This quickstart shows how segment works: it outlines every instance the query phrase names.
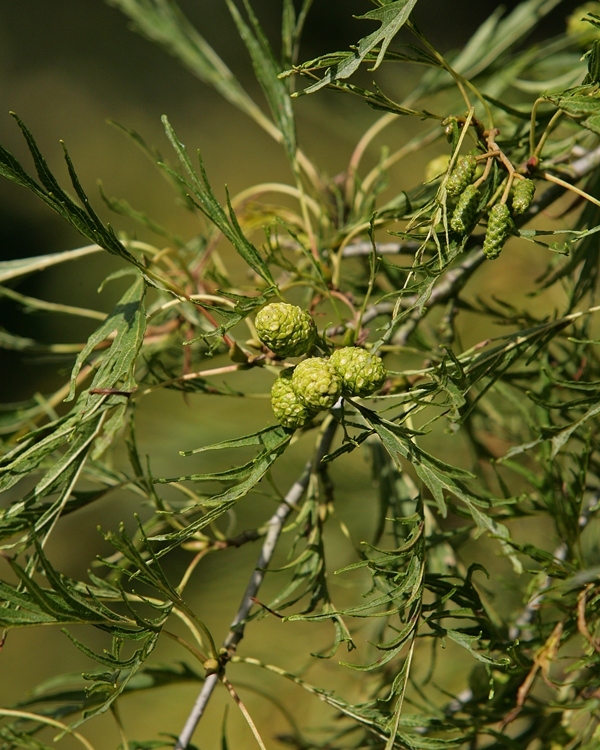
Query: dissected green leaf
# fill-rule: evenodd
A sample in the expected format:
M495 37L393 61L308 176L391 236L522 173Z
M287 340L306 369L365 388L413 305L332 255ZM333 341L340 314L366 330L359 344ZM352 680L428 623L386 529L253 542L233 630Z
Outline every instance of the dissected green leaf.
M377 21L381 23L380 28L359 41L354 51L346 53L338 53L333 56L328 54L325 64L329 67L321 80L305 89L302 93L312 93L331 83L349 78L358 69L365 58L376 47L380 48L372 70L379 67L392 40L407 21L418 0L394 0L386 3L382 7L372 10L360 17L361 19ZM317 68L324 66L322 62L318 59L310 62L306 67Z
M118 8L132 20L136 29L149 39L159 44L181 61L183 65L201 80L212 86L228 101L250 116L274 137L280 136L277 129L262 113L260 109L239 83L229 68L193 25L187 19L173 0L106 0L112 5Z
M32 157L41 185L36 182L23 168L20 164L4 147L0 146L0 175L23 187L27 188L75 228L78 232L109 252L121 257L136 266L141 267L140 263L119 241L110 225L104 225L90 205L89 201L80 184L67 151L64 152L71 180L82 205L76 204L62 189L51 172L32 135L19 117L13 114L23 134Z
M474 649L474 645L479 640L479 636L472 636L459 631L450 629L445 631L445 634L456 643L467 650L476 659L484 663L504 666L510 662L509 658L504 658L497 660L495 660L481 652Z
M587 94L583 93L568 93L564 96L548 96L547 98L561 110L572 117L579 119L584 127L599 135L600 133L600 97L597 92L592 90Z
M114 334L114 339L107 356L102 356L90 389L102 389L119 388L126 391L135 388L134 369L138 353L143 341L146 325L146 317L143 303L146 289L145 281L139 277L127 291L101 327L92 335L78 356L71 375L71 388L68 399L72 400L75 394L77 378L85 361L99 344Z
M227 238L250 267L270 284L274 285L274 281L267 265L260 255L258 251L245 236L240 227L228 197L229 217L217 200L210 185L200 155L200 177L195 171L183 144L179 140L167 118L163 117L163 123L168 136L188 176L189 181L176 175L183 185L188 187L198 207L219 229Z
M283 81L278 77L281 71L268 41L256 17L248 0L244 0L244 6L252 28L245 23L233 0L227 0L227 4L240 34L250 54L256 77L261 86L270 107L272 116L282 134L283 140L290 162L294 165L296 157L296 137L294 115L288 90Z

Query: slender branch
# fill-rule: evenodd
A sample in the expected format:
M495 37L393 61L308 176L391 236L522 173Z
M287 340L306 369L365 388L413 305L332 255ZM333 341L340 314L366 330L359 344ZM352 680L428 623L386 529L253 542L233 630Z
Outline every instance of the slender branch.
M275 665L266 663L252 657L244 657L234 656L231 662L238 663L242 663L256 666L283 677L298 685L341 714L350 718L369 731L377 735L381 740L388 740L388 735L379 723L364 714L358 713L347 703L335 697L336 696L328 691L324 691L307 682L302 678Z
M246 367L246 365L240 364L234 364L202 371L192 372L154 384L135 394L137 398L147 395L157 389L181 382L186 382L197 379L202 379L211 376L226 374L239 370Z
M247 709L231 683L224 674L220 679L228 690L234 701L239 708L247 722L261 750L266 750L265 745L256 726Z
M217 672L207 676L198 697L179 737L175 746L175 750L182 750L187 747L192 737L197 725L203 714L219 678Z
M543 175L545 179L567 189L581 197L582 197L595 205L600 206L600 201L587 193L568 182L557 177L548 172L544 172Z
M17 302L27 308L65 314L93 319L103 321L107 318L107 314L96 310L61 304L50 302L21 294L12 289L6 287L0 286L0 296L5 296Z
M585 176L595 168L600 166L600 146L594 149L589 151L579 159L569 165L569 169L574 179L579 179Z
M536 143L535 143L537 116L537 110L540 104L546 101L542 98L538 98L534 103L531 110L530 127L529 137L530 143L530 156L533 156L535 153L535 149Z
M367 130L359 140L353 152L349 162L346 177L345 195L347 205L351 205L353 198L353 193L359 164L366 150L372 141L381 131L398 118L397 113L386 113L375 121Z
M110 709L111 715L112 715L118 730L121 741L121 745L124 750L129 750L129 744L121 718L119 711L117 700L111 704Z
M541 158L541 154L548 138L552 130L558 121L564 113L562 110L557 110L559 111L555 112L545 129L535 150L532 155L532 156L537 158Z
M433 289L428 302L428 307L440 304L456 294L464 285L473 272L482 264L485 259L480 249L476 249L466 257L462 263L444 274L440 281ZM380 315L392 314L397 305L397 301L387 301L368 306L362 318L362 323L366 324ZM400 299L400 308L409 309L417 303L418 299L417 295L412 295ZM346 325L331 326L327 331L327 336L335 336L344 333ZM408 319L417 322L421 319L422 315L417 308ZM395 338L393 343L397 343Z
M297 187L288 184L271 182L254 185L242 191L232 199L232 205L236 208L250 199L255 200L262 196L263 194L271 192L289 195L302 201L302 191ZM306 204L313 214L319 220L323 218L323 213L318 203L314 199L309 196L304 196Z
M377 255L408 253L415 252L421 248L422 242L414 240L408 240L400 242L376 243L375 247ZM343 258L354 257L369 256L373 251L373 244L369 241L359 241L344 247L342 254Z
M203 558L209 552L209 548L204 548L197 553L194 557L191 562L188 566L179 584L176 589L177 593L181 595L193 573L197 566Z
M223 648L226 653L225 659L229 659L235 653L237 645L243 638L245 625L256 595L262 583L287 517L300 500L308 485L311 477L317 472L323 456L328 452L337 428L337 420L331 415L326 422L312 460L307 463L301 475L291 487L268 522L268 531L254 570L242 599L239 609L231 624L229 632L223 643ZM183 750L187 747L204 712L219 678L217 672L208 675L175 746L175 750Z
M160 631L165 635L178 643L187 650L197 659L203 664L206 660L206 656L197 649L187 642L187 641L176 634L164 628Z
M426 135L414 139L390 155L379 165L373 168L365 178L361 184L360 193L361 198L368 194L377 178L383 172L385 172L406 156L427 146L439 139L442 135L443 131L438 126Z

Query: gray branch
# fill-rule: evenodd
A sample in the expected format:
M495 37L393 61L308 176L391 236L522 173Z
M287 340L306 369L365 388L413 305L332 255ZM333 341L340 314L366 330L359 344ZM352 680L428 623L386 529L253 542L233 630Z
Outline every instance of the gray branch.
M286 519L302 497L308 485L311 475L316 472L323 457L329 451L338 424L336 418L331 418L321 437L312 460L308 461L301 475L291 487L283 500L267 523L268 530L260 554L236 615L231 624L229 632L223 643L223 647L227 652L226 658L231 658L238 644L243 638L245 625L256 595L263 581L266 570L271 560ZM175 750L183 750L187 747L208 703L219 678L217 674L209 674L206 679L175 746Z
M415 252L422 246L422 243L415 240L406 240L401 242L376 243L375 248L377 255L382 255ZM348 245L343 249L342 254L343 258L353 257L370 256L373 250L373 244L369 241L359 241Z

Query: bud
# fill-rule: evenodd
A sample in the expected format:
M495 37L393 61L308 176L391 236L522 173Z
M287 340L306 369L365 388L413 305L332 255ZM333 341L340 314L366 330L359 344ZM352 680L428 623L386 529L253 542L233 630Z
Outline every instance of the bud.
M448 117L442 122L442 126L444 126L444 131L446 138L449 143L452 143L455 137L458 138L458 123L456 117Z
M492 207L489 215L488 224L483 246L483 252L486 257L491 260L497 258L503 247L512 225L509 208L504 204L497 204Z
M477 162L475 157L470 154L459 159L457 164L451 174L446 185L446 190L449 196L459 196L471 182L475 174L477 166Z
M292 385L295 393L300 401L310 409L320 410L332 407L341 395L341 379L330 362L322 358L314 357L305 360L295 367L292 378Z
M387 377L387 371L380 357L374 355L363 349L355 347L345 347L334 352L331 357L330 361L342 381L342 392L348 396L367 396L380 389Z
M478 189L473 185L469 185L462 193L451 217L450 224L454 231L461 234L466 234L474 222L476 217L480 199L480 194Z
M220 663L215 659L211 658L205 661L203 665L206 671L206 676L218 673L220 669Z
M297 357L309 352L313 348L317 333L315 324L311 316L300 308L294 305L283 303L271 303L258 312L255 321L257 333L261 341L280 357Z
M306 422L310 420L315 412L307 407L298 397L294 391L292 385L292 373L291 368L283 371L275 381L271 390L271 403L274 415L280 424L285 427L291 429L295 429L303 426Z

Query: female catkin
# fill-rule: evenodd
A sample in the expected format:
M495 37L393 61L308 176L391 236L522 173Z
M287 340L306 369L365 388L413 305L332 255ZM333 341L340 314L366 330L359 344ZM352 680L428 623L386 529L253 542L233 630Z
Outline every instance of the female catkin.
M273 384L271 391L271 403L274 415L280 424L289 429L295 429L304 425L314 416L315 411L307 407L305 403L298 398L292 386L292 373L291 369L287 369L280 374Z
M312 357L301 362L294 370L291 381L292 387L297 397L308 409L317 411L331 408L341 395L342 382L340 377L330 362L324 358Z
M317 333L315 324L310 314L297 306L285 303L277 302L268 305L258 312L255 321L256 330L260 340L276 354L281 357L296 357L308 353L314 345Z

